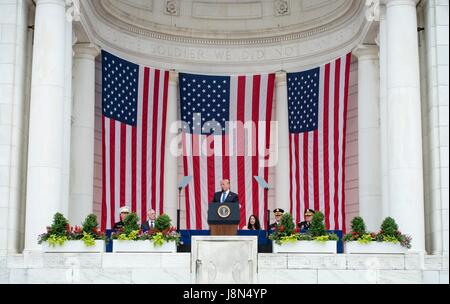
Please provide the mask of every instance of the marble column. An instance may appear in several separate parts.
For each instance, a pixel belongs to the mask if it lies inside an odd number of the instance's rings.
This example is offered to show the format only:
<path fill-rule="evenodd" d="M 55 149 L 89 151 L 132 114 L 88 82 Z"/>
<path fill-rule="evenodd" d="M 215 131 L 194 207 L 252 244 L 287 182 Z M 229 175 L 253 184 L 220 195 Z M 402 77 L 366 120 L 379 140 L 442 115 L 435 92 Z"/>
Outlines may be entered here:
<path fill-rule="evenodd" d="M 275 84 L 276 114 L 276 120 L 278 124 L 277 141 L 278 145 L 277 150 L 277 162 L 275 168 L 275 207 L 284 209 L 287 212 L 291 212 L 290 208 L 289 187 L 289 140 L 288 117 L 287 81 L 287 76 L 285 71 L 276 72 Z"/>
<path fill-rule="evenodd" d="M 62 191 L 61 196 L 62 208 L 61 212 L 67 217 L 69 212 L 69 194 L 70 172 L 70 152 L 71 124 L 72 100 L 72 75 L 73 53 L 72 44 L 73 46 L 73 41 L 72 20 L 67 20 L 66 17 L 65 28 L 65 97 L 65 101 L 63 107 L 64 118 L 63 131 L 63 143 L 61 152 L 63 165 L 62 170 L 61 187 Z"/>
<path fill-rule="evenodd" d="M 45 232 L 45 227 L 51 223 L 53 214 L 62 210 L 61 202 L 62 154 L 63 139 L 65 76 L 65 49 L 64 45 L 65 37 L 65 0 L 36 0 L 36 9 L 31 91 L 30 112 L 27 181 L 26 218 L 25 231 L 25 250 L 39 249 L 37 242 L 38 234 Z"/>
<path fill-rule="evenodd" d="M 379 6 L 379 33 L 378 37 L 379 51 L 380 77 L 379 109 L 380 127 L 380 153 L 381 187 L 381 195 L 382 217 L 384 218 L 388 216 L 389 212 L 389 194 L 388 169 L 387 171 L 388 161 L 387 149 L 388 145 L 387 138 L 387 48 L 388 50 L 387 41 L 386 16 L 386 7 L 384 4 Z"/>
<path fill-rule="evenodd" d="M 178 72 L 174 71 L 169 71 L 168 98 L 166 124 L 166 136 L 164 182 L 164 213 L 168 215 L 172 220 L 172 225 L 176 227 L 177 211 L 178 206 L 177 173 L 178 165 L 177 160 L 178 158 L 176 152 L 171 146 L 177 139 L 177 132 L 178 128 L 177 126 L 178 92 L 178 85 L 179 79 Z"/>
<path fill-rule="evenodd" d="M 423 183 L 421 117 L 419 64 L 416 6 L 415 0 L 389 0 L 387 4 L 386 18 L 387 26 L 387 43 L 388 47 L 387 60 L 387 104 L 388 162 L 389 196 L 389 213 L 397 222 L 402 232 L 412 236 L 412 250 L 421 252 L 425 251 L 424 232 L 424 212 Z"/>
<path fill-rule="evenodd" d="M 381 195 L 380 156 L 380 139 L 379 116 L 379 70 L 378 47 L 373 45 L 361 45 L 352 53 L 358 57 L 358 154 L 359 198 L 359 213 L 365 221 L 368 231 L 374 231 L 378 230 L 382 220 Z"/>
<path fill-rule="evenodd" d="M 94 172 L 95 112 L 95 59 L 99 52 L 99 49 L 93 45 L 88 43 L 80 43 L 75 45 L 74 49 L 75 53 L 74 60 L 73 78 L 74 95 L 71 136 L 70 177 L 70 193 L 69 216 L 71 223 L 76 224 L 81 224 L 88 214 L 93 213 L 93 194 Z"/>

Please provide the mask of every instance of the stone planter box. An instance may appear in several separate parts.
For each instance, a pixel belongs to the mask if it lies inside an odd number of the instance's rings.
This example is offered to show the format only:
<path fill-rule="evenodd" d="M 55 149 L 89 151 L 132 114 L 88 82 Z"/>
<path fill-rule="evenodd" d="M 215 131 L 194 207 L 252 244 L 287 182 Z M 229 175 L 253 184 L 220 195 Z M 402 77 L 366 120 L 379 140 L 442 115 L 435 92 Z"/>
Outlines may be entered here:
<path fill-rule="evenodd" d="M 328 241 L 324 242 L 314 241 L 297 241 L 295 242 L 289 242 L 285 244 L 279 245 L 273 242 L 273 253 L 337 253 L 337 241 Z"/>
<path fill-rule="evenodd" d="M 176 241 L 164 242 L 162 246 L 155 246 L 153 241 L 147 240 L 136 240 L 138 241 L 130 240 L 113 240 L 113 252 L 169 252 L 173 253 L 177 251 L 176 245 Z"/>
<path fill-rule="evenodd" d="M 357 241 L 351 241 L 349 242 L 345 242 L 344 247 L 344 253 L 351 254 L 404 254 L 407 252 L 407 248 L 403 247 L 398 243 L 380 242 L 372 242 L 365 244 L 358 243 Z"/>
<path fill-rule="evenodd" d="M 105 240 L 96 240 L 94 246 L 86 246 L 82 240 L 67 240 L 62 246 L 58 245 L 54 246 L 50 246 L 48 242 L 42 242 L 42 252 L 67 253 L 92 253 L 105 252 Z"/>

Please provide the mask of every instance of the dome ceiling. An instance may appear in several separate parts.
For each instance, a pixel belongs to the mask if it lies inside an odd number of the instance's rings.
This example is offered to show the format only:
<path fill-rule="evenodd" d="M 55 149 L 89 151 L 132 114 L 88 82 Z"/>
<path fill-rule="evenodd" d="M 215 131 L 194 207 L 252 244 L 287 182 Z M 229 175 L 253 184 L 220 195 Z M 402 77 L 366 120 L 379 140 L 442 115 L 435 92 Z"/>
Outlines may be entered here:
<path fill-rule="evenodd" d="M 307 31 L 320 32 L 324 27 L 337 26 L 357 15 L 364 1 L 355 0 L 214 0 L 99 0 L 83 2 L 87 9 L 94 11 L 97 16 L 112 21 L 114 25 L 126 31 L 143 32 L 149 32 L 156 34 L 204 39 L 222 40 L 233 40 L 272 37 Z"/>
<path fill-rule="evenodd" d="M 366 38 L 371 37 L 369 43 L 373 43 L 374 23 L 366 19 L 366 1 L 358 0 L 100 0 L 90 1 L 80 1 L 81 7 L 80 21 L 74 25 L 78 42 L 92 42 L 100 47 L 130 60 L 156 67 L 210 72 L 213 66 L 215 72 L 238 72 L 286 70 L 297 70 L 331 60 L 352 50 L 356 45 L 367 42 Z"/>

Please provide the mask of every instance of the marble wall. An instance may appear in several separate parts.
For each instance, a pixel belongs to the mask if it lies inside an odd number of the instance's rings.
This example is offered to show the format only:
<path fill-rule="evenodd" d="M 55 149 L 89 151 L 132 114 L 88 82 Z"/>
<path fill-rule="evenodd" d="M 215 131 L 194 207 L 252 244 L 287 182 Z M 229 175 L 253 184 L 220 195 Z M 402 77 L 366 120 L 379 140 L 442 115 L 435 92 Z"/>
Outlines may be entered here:
<path fill-rule="evenodd" d="M 35 253 L 0 255 L 0 283 L 63 283 L 70 284 L 74 283 L 89 284 L 112 283 L 116 284 L 131 283 L 146 283 L 185 284 L 194 283 L 194 276 L 191 272 L 191 253 L 185 253 L 87 253 L 83 254 L 61 253 L 45 253 Z M 399 255 L 361 255 L 331 254 L 327 255 L 317 254 L 261 254 L 258 257 L 257 283 L 298 284 L 341 284 L 345 283 L 368 284 L 414 283 L 439 284 L 449 284 L 448 257 L 415 254 Z"/>

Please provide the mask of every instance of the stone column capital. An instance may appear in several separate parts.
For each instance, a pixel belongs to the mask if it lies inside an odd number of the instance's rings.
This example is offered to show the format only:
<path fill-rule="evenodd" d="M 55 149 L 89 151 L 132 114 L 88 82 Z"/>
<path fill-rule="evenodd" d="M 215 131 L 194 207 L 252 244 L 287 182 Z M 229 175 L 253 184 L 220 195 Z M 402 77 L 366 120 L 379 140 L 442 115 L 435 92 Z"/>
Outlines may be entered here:
<path fill-rule="evenodd" d="M 275 77 L 275 85 L 277 86 L 282 85 L 286 85 L 287 83 L 287 75 L 286 71 L 282 70 L 280 70 L 276 72 Z"/>
<path fill-rule="evenodd" d="M 379 60 L 379 47 L 376 45 L 370 45 L 364 44 L 358 46 L 353 50 L 352 54 L 359 58 L 357 59 L 359 60 Z"/>
<path fill-rule="evenodd" d="M 74 45 L 74 50 L 76 59 L 77 58 L 86 58 L 94 60 L 96 56 L 100 53 L 100 48 L 93 44 L 89 43 L 79 43 Z"/>
<path fill-rule="evenodd" d="M 365 14 L 366 18 L 369 22 L 375 21 L 379 21 L 380 11 L 379 9 L 380 5 L 380 0 L 366 0 L 365 4 L 366 8 Z"/>
<path fill-rule="evenodd" d="M 419 0 L 384 0 L 384 3 L 385 1 L 387 7 L 394 6 L 413 6 L 415 7 L 419 2 Z"/>
<path fill-rule="evenodd" d="M 66 10 L 66 17 L 67 21 L 71 22 L 74 21 L 80 21 L 80 4 L 79 0 L 65 0 Z"/>

